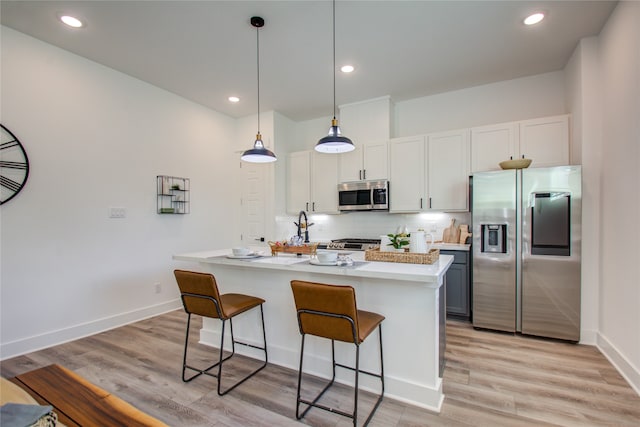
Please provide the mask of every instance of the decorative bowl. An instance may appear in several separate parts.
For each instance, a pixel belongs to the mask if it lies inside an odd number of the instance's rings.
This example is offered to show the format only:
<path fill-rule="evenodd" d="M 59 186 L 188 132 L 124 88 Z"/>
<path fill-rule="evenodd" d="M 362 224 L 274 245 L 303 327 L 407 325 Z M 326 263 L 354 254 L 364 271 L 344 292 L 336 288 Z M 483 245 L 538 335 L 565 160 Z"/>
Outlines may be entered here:
<path fill-rule="evenodd" d="M 529 167 L 532 161 L 532 159 L 516 159 L 514 160 L 509 160 L 500 162 L 499 165 L 502 169 L 521 169 Z"/>

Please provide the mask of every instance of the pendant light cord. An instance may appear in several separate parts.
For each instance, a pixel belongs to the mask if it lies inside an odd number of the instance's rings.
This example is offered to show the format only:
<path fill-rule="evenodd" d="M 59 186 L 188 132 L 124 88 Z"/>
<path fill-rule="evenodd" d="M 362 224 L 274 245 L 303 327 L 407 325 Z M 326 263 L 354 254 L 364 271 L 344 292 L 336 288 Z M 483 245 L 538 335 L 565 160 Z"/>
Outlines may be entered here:
<path fill-rule="evenodd" d="M 336 62 L 335 35 L 335 0 L 333 0 L 333 119 L 336 120 Z"/>
<path fill-rule="evenodd" d="M 258 111 L 257 109 L 258 117 L 258 135 L 260 132 L 260 67 L 259 44 L 259 28 L 261 27 L 256 27 L 257 39 L 257 101 Z"/>

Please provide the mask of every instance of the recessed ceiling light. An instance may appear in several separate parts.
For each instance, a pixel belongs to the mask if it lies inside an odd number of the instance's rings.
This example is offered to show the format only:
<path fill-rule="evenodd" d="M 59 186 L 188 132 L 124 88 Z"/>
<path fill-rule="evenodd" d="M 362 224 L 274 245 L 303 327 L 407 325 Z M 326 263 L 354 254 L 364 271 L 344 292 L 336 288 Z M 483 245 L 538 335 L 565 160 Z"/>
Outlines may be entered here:
<path fill-rule="evenodd" d="M 534 13 L 526 18 L 524 21 L 525 26 L 526 25 L 533 25 L 538 23 L 542 21 L 545 17 L 544 13 Z"/>
<path fill-rule="evenodd" d="M 228 96 L 228 100 L 233 103 L 235 103 L 239 102 L 240 99 L 238 97 L 234 96 L 230 96 L 229 98 Z"/>
<path fill-rule="evenodd" d="M 84 24 L 79 19 L 69 15 L 61 15 L 59 19 L 65 24 L 71 27 L 76 28 L 80 28 L 84 26 Z"/>
<path fill-rule="evenodd" d="M 345 73 L 350 73 L 354 71 L 354 67 L 351 65 L 345 65 L 341 67 L 341 71 Z"/>

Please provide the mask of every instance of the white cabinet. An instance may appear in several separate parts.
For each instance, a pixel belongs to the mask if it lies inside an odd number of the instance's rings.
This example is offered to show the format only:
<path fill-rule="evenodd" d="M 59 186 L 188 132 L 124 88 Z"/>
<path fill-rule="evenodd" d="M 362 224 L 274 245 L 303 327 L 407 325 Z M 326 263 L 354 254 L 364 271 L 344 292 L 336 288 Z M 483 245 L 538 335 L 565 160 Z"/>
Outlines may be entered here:
<path fill-rule="evenodd" d="M 531 167 L 541 167 L 569 165 L 569 117 L 565 115 L 522 121 L 519 124 L 519 157 L 529 158 L 532 159 Z"/>
<path fill-rule="evenodd" d="M 338 155 L 339 159 L 339 182 L 350 182 L 364 180 L 386 180 L 388 177 L 388 145 L 387 141 L 359 144 L 354 142 L 356 149 L 350 152 Z"/>
<path fill-rule="evenodd" d="M 287 213 L 296 214 L 302 209 L 311 213 L 339 213 L 338 206 L 337 184 L 338 170 L 338 160 L 336 154 L 324 154 L 313 151 L 291 152 L 287 159 Z"/>
<path fill-rule="evenodd" d="M 500 161 L 518 158 L 528 158 L 532 159 L 531 167 L 539 167 L 556 166 L 569 164 L 569 115 L 563 115 L 480 127 L 471 129 L 471 172 L 498 170 Z"/>
<path fill-rule="evenodd" d="M 391 140 L 389 148 L 389 155 L 390 175 L 389 190 L 390 212 L 416 212 L 422 210 L 424 206 L 426 176 L 425 171 L 425 137 L 420 135 L 415 137 L 399 138 Z"/>
<path fill-rule="evenodd" d="M 469 142 L 469 130 L 460 130 L 415 137 L 394 139 L 390 143 L 390 212 L 415 212 L 432 210 L 445 211 L 468 211 Z"/>
<path fill-rule="evenodd" d="M 471 129 L 471 172 L 487 171 L 500 169 L 499 164 L 502 161 L 511 159 L 517 157 L 518 149 L 518 126 L 516 122 L 479 127 Z"/>
<path fill-rule="evenodd" d="M 429 208 L 435 210 L 458 211 L 468 211 L 469 165 L 469 130 L 460 130 L 459 131 L 447 132 L 429 135 L 428 140 L 427 162 L 429 199 Z"/>

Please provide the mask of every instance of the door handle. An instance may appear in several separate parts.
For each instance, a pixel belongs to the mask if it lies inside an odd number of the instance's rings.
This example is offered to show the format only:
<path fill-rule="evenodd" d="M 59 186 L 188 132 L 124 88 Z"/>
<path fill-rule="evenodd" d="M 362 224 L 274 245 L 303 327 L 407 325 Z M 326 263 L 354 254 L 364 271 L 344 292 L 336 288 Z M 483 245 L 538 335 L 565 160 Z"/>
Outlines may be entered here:
<path fill-rule="evenodd" d="M 362 180 L 362 170 L 359 170 L 359 180 Z"/>
<path fill-rule="evenodd" d="M 312 211 L 315 212 L 315 202 L 313 202 L 312 205 Z"/>
<path fill-rule="evenodd" d="M 429 201 L 429 207 L 431 210 L 432 206 L 432 199 L 430 196 Z"/>
<path fill-rule="evenodd" d="M 306 206 L 305 211 L 309 211 L 309 202 L 306 202 Z"/>
<path fill-rule="evenodd" d="M 366 170 L 363 170 L 363 179 L 367 180 L 366 179 Z"/>
<path fill-rule="evenodd" d="M 420 209 L 424 208 L 423 207 L 423 198 L 420 198 Z"/>

